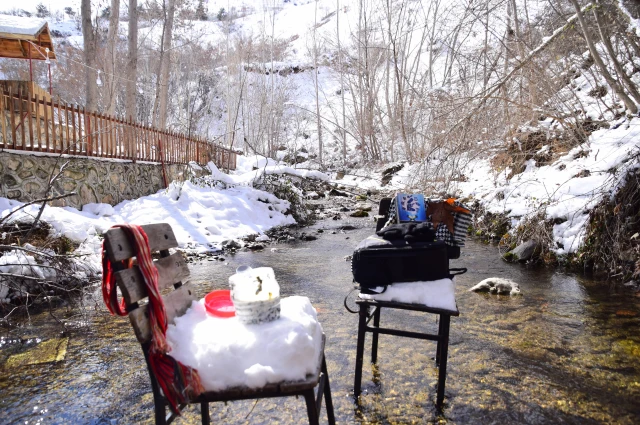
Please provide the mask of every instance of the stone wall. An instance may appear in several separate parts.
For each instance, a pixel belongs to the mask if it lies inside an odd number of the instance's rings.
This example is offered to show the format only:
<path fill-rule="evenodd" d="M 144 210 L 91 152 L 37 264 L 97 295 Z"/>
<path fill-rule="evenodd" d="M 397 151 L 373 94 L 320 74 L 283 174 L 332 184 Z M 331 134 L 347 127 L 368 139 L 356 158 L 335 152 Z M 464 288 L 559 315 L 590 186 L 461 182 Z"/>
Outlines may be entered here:
<path fill-rule="evenodd" d="M 107 203 L 113 205 L 125 200 L 133 199 L 155 193 L 164 188 L 161 164 L 133 163 L 129 161 L 109 160 L 93 158 L 49 156 L 30 152 L 12 153 L 5 151 L 0 153 L 0 197 L 26 202 L 44 197 L 48 182 L 51 176 L 57 174 L 64 163 L 69 163 L 54 184 L 53 196 L 76 191 L 77 195 L 51 202 L 56 206 L 71 206 L 79 208 L 88 203 Z M 167 181 L 177 180 L 184 181 L 189 167 L 185 165 L 166 165 Z"/>

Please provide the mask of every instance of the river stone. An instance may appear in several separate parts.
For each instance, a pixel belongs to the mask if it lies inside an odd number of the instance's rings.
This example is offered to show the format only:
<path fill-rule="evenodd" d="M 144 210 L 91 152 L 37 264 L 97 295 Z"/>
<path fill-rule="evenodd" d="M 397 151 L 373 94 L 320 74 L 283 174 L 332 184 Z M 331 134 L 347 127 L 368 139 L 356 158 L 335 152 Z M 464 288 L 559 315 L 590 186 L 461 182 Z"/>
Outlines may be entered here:
<path fill-rule="evenodd" d="M 16 171 L 17 170 L 21 167 L 21 163 L 18 159 L 14 158 L 8 158 L 7 163 L 6 163 L 8 168 L 12 171 Z"/>
<path fill-rule="evenodd" d="M 24 189 L 26 193 L 33 194 L 38 194 L 43 191 L 43 190 L 40 184 L 36 182 L 29 182 L 24 185 Z"/>
<path fill-rule="evenodd" d="M 62 183 L 62 187 L 63 191 L 68 193 L 69 192 L 75 191 L 77 186 L 76 182 L 73 180 L 66 180 Z"/>
<path fill-rule="evenodd" d="M 67 169 L 64 171 L 64 175 L 69 178 L 75 180 L 80 180 L 84 179 L 85 175 L 84 173 L 78 170 L 72 169 Z"/>
<path fill-rule="evenodd" d="M 364 203 L 360 203 L 356 204 L 355 209 L 360 211 L 364 211 L 367 212 L 372 210 L 372 209 L 371 205 L 363 202 Z"/>
<path fill-rule="evenodd" d="M 17 175 L 22 179 L 27 179 L 33 177 L 34 174 L 32 170 L 30 169 L 22 169 L 18 171 Z"/>
<path fill-rule="evenodd" d="M 351 217 L 359 217 L 357 218 L 363 217 L 367 217 L 369 216 L 368 212 L 360 210 L 358 210 L 350 214 Z"/>
<path fill-rule="evenodd" d="M 519 284 L 511 280 L 503 278 L 495 277 L 491 277 L 493 278 L 488 278 L 480 282 L 468 290 L 474 292 L 489 292 L 495 294 L 501 295 L 502 294 L 517 295 L 521 293 L 520 291 Z"/>
<path fill-rule="evenodd" d="M 48 180 L 50 174 L 47 171 L 42 168 L 38 168 L 35 173 L 38 178 L 43 180 L 47 179 Z"/>
<path fill-rule="evenodd" d="M 227 240 L 223 241 L 221 245 L 225 248 L 228 249 L 239 249 L 243 247 L 243 244 L 242 244 L 238 241 L 231 239 L 232 240 Z"/>
<path fill-rule="evenodd" d="M 536 250 L 539 246 L 539 242 L 532 240 L 528 240 L 507 253 L 504 257 L 523 262 L 532 258 Z"/>
<path fill-rule="evenodd" d="M 345 192 L 341 191 L 338 190 L 334 188 L 335 189 L 331 189 L 328 195 L 331 196 L 349 197 L 350 195 Z"/>
<path fill-rule="evenodd" d="M 5 364 L 6 369 L 28 365 L 32 365 L 56 362 L 64 360 L 66 356 L 68 342 L 68 338 L 56 338 L 45 341 L 25 351 L 25 352 L 13 355 L 8 358 Z"/>
<path fill-rule="evenodd" d="M 16 179 L 11 175 L 7 174 L 5 174 L 2 178 L 2 183 L 7 187 L 13 187 L 17 185 L 18 183 Z"/>
<path fill-rule="evenodd" d="M 24 158 L 22 163 L 22 167 L 30 169 L 30 168 L 34 168 L 35 164 L 35 163 L 32 159 L 26 158 Z"/>
<path fill-rule="evenodd" d="M 86 204 L 98 202 L 98 198 L 95 193 L 92 187 L 87 184 L 83 184 L 80 188 L 79 193 L 78 193 L 80 197 L 80 201 L 83 205 Z"/>

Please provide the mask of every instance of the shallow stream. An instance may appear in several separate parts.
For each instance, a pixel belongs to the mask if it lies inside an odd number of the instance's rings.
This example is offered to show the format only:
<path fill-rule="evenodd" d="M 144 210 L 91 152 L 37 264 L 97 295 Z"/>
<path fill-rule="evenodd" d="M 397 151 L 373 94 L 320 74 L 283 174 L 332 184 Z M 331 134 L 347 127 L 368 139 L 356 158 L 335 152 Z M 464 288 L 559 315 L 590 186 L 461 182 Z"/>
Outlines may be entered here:
<path fill-rule="evenodd" d="M 557 272 L 531 270 L 499 261 L 496 248 L 469 241 L 460 259 L 452 262 L 452 267 L 468 267 L 470 272 L 457 278 L 456 289 L 460 317 L 452 318 L 445 408 L 441 414 L 435 408 L 436 370 L 434 364 L 435 343 L 381 335 L 377 369 L 370 367 L 366 350 L 361 405 L 356 407 L 351 396 L 354 375 L 357 316 L 345 311 L 342 300 L 352 287 L 350 265 L 343 257 L 350 255 L 359 241 L 374 231 L 367 221 L 357 221 L 355 230 L 341 231 L 344 222 L 324 221 L 312 227 L 308 233 L 324 230 L 316 241 L 271 245 L 261 253 L 242 252 L 220 261 L 197 261 L 189 265 L 202 296 L 213 289 L 225 288 L 228 278 L 239 265 L 274 267 L 283 295 L 306 295 L 312 300 L 327 336 L 326 354 L 338 424 L 412 424 L 435 423 L 468 424 L 640 424 L 640 298 L 624 288 L 610 289 L 608 285 Z M 107 424 L 153 423 L 153 402 L 143 355 L 126 318 L 109 317 L 97 294 L 94 300 L 85 301 L 85 309 L 63 308 L 14 321 L 15 328 L 0 328 L 0 424 L 70 423 Z M 213 424 L 306 424 L 304 400 L 292 398 L 213 404 L 211 408 Z M 416 331 L 437 330 L 435 316 L 409 312 L 385 312 L 382 317 L 383 324 Z M 481 280 L 495 275 L 519 281 L 523 296 L 513 297 L 471 293 L 466 290 Z M 199 423 L 198 407 L 188 408 L 176 423 Z M 53 316 L 67 325 L 66 333 Z"/>

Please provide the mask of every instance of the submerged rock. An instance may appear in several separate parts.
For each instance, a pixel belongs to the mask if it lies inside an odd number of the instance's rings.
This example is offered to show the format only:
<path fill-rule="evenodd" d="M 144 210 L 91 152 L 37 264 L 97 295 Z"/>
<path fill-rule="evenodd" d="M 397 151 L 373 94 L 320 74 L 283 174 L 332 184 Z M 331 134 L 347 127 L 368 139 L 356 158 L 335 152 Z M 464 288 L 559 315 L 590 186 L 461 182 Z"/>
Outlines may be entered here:
<path fill-rule="evenodd" d="M 357 210 L 349 215 L 352 217 L 367 217 L 369 216 L 368 212 L 360 210 Z"/>
<path fill-rule="evenodd" d="M 28 365 L 42 364 L 56 362 L 64 360 L 66 356 L 68 341 L 68 337 L 62 338 L 54 338 L 38 344 L 22 353 L 16 354 L 9 357 L 5 364 L 5 368 L 8 369 Z"/>
<path fill-rule="evenodd" d="M 521 294 L 519 284 L 511 280 L 497 277 L 494 277 L 483 280 L 468 290 L 474 292 L 489 292 L 495 294 L 503 294 L 516 295 Z"/>
<path fill-rule="evenodd" d="M 539 247 L 539 243 L 534 240 L 528 240 L 507 253 L 503 258 L 508 261 L 519 261 L 523 262 L 528 260 L 532 258 Z"/>
<path fill-rule="evenodd" d="M 372 209 L 371 205 L 363 202 L 356 204 L 355 208 L 358 210 L 367 212 L 372 210 Z"/>
<path fill-rule="evenodd" d="M 351 196 L 347 193 L 334 188 L 329 191 L 328 195 L 331 196 L 349 197 Z"/>
<path fill-rule="evenodd" d="M 222 247 L 226 249 L 239 249 L 243 247 L 245 245 L 241 242 L 233 239 L 229 240 L 226 240 L 222 242 Z"/>

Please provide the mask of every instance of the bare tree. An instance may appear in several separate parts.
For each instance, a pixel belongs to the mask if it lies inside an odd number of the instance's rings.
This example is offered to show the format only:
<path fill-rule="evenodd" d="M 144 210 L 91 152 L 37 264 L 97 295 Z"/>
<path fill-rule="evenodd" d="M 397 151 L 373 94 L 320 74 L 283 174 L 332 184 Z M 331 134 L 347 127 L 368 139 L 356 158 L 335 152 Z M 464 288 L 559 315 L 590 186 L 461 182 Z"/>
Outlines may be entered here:
<path fill-rule="evenodd" d="M 109 23 L 107 42 L 107 56 L 105 59 L 106 86 L 105 90 L 107 91 L 107 114 L 113 115 L 115 111 L 116 100 L 117 96 L 117 87 L 115 75 L 116 69 L 117 51 L 118 29 L 120 10 L 120 0 L 111 0 Z"/>
<path fill-rule="evenodd" d="M 610 60 L 616 72 L 616 73 L 631 96 L 635 100 L 636 104 L 640 104 L 640 95 L 635 84 L 627 74 L 617 57 L 617 55 L 613 46 L 602 15 L 602 8 L 603 6 L 601 1 L 599 1 L 593 11 L 596 23 L 601 40 L 606 50 Z"/>
<path fill-rule="evenodd" d="M 321 165 L 323 161 L 323 151 L 322 128 L 319 99 L 319 91 L 318 76 L 319 70 L 318 55 L 317 32 L 318 20 L 317 22 L 318 0 L 316 0 L 314 11 L 314 24 L 315 22 L 313 33 L 313 48 L 314 74 L 314 86 L 315 92 L 316 114 L 317 132 L 318 142 L 318 159 Z"/>
<path fill-rule="evenodd" d="M 137 93 L 137 72 L 138 50 L 138 15 L 137 0 L 129 0 L 129 7 L 128 12 L 129 16 L 128 29 L 128 49 L 126 73 L 125 111 L 127 117 L 132 117 L 137 119 L 136 97 Z"/>
<path fill-rule="evenodd" d="M 623 88 L 613 77 L 608 70 L 601 57 L 595 45 L 591 36 L 590 29 L 585 20 L 581 9 L 577 1 L 578 0 L 570 0 L 576 11 L 576 16 L 579 22 L 584 37 L 590 52 L 591 56 L 598 67 L 601 74 L 609 86 L 613 89 L 616 94 L 623 102 L 628 110 L 633 114 L 637 114 L 638 110 L 636 105 L 625 92 Z"/>
<path fill-rule="evenodd" d="M 84 53 L 86 84 L 86 97 L 85 106 L 88 111 L 96 111 L 97 103 L 97 85 L 96 62 L 96 36 L 92 21 L 91 0 L 81 0 L 82 31 L 84 44 Z"/>
<path fill-rule="evenodd" d="M 159 59 L 159 68 L 156 83 L 156 99 L 154 105 L 153 123 L 162 129 L 166 129 L 167 113 L 167 101 L 169 85 L 169 75 L 172 37 L 175 11 L 175 0 L 165 0 L 163 3 L 163 11 L 164 15 L 162 36 Z"/>

